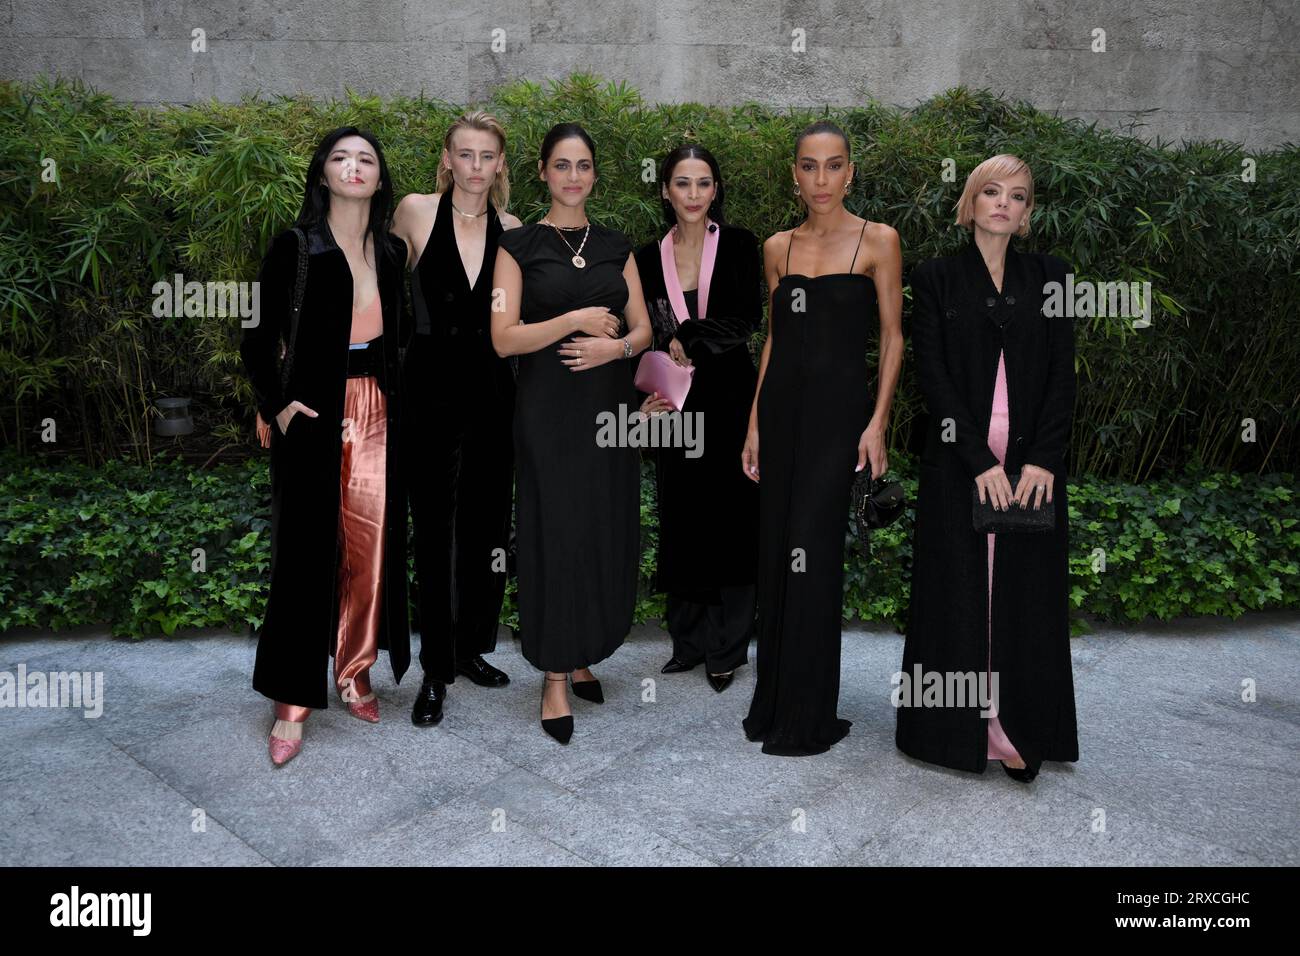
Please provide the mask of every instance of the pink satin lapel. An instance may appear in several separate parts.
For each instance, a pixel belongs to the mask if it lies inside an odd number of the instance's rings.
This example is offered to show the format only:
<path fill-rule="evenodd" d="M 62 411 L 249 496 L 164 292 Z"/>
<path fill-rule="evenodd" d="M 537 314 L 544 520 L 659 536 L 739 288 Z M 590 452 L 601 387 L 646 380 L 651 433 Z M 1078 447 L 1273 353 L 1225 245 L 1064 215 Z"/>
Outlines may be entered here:
<path fill-rule="evenodd" d="M 661 264 L 669 301 L 679 324 L 690 318 L 675 263 L 674 253 L 673 230 L 670 230 L 660 242 Z M 721 227 L 708 231 L 708 227 L 714 224 L 706 219 L 706 231 L 702 254 L 698 287 L 698 310 L 700 319 L 707 315 L 707 303 L 712 274 L 715 264 Z"/>
<path fill-rule="evenodd" d="M 689 317 L 675 263 L 674 253 L 673 230 L 669 230 L 665 237 L 660 241 L 661 263 L 666 289 L 670 304 L 679 324 L 685 319 Z"/>

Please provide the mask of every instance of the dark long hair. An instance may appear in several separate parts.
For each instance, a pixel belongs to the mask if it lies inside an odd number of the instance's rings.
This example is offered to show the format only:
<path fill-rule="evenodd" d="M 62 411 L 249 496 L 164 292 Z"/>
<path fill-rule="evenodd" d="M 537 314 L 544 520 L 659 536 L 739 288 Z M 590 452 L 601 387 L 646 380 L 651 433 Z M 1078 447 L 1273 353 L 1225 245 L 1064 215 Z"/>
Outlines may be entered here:
<path fill-rule="evenodd" d="M 724 186 L 719 165 L 711 152 L 700 144 L 684 144 L 671 151 L 665 158 L 660 167 L 659 183 L 662 187 L 667 185 L 677 164 L 686 159 L 700 159 L 708 164 L 716 186 L 715 195 L 707 211 L 708 218 L 720 225 L 725 224 L 724 209 Z M 677 224 L 677 217 L 670 201 L 661 195 L 661 201 L 665 222 L 670 225 Z"/>
<path fill-rule="evenodd" d="M 831 120 L 823 119 L 810 124 L 799 133 L 795 140 L 794 161 L 798 161 L 798 151 L 804 139 L 809 136 L 824 133 L 829 133 L 840 137 L 844 143 L 846 156 L 851 162 L 852 158 L 851 144 L 848 136 L 842 128 Z"/>
<path fill-rule="evenodd" d="M 593 166 L 593 172 L 599 172 L 596 160 L 596 148 L 594 142 L 588 133 L 580 124 L 573 122 L 566 122 L 553 125 L 543 139 L 540 149 L 540 159 L 543 167 L 547 166 L 551 154 L 558 143 L 569 138 L 579 138 L 587 147 L 591 153 Z"/>
<path fill-rule="evenodd" d="M 823 119 L 815 122 L 804 128 L 796 138 L 793 158 L 793 162 L 798 163 L 799 149 L 804 139 L 808 136 L 827 133 L 840 137 L 844 143 L 845 153 L 848 161 L 852 163 L 852 149 L 848 136 L 840 126 L 828 119 Z M 808 204 L 801 195 L 798 199 L 798 204 L 807 212 Z"/>
<path fill-rule="evenodd" d="M 390 238 L 394 191 L 388 167 L 378 140 L 370 132 L 351 126 L 335 128 L 324 136 L 313 154 L 307 174 L 303 202 L 295 224 L 306 232 L 324 223 L 328 215 L 330 203 L 329 186 L 322 181 L 325 163 L 338 142 L 348 136 L 357 136 L 365 140 L 373 149 L 378 163 L 380 182 L 371 199 L 367 227 L 376 256 L 377 271 L 380 261 L 390 264 L 395 255 Z"/>

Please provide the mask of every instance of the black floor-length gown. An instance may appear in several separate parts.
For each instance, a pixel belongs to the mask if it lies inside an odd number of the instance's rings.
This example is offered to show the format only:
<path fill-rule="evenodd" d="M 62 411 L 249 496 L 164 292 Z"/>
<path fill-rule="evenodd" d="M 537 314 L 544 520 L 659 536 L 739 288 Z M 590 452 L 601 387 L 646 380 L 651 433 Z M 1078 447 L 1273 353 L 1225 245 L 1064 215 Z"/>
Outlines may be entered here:
<path fill-rule="evenodd" d="M 514 425 L 516 465 L 517 578 L 521 652 L 538 669 L 563 673 L 595 664 L 614 653 L 630 632 L 636 598 L 639 546 L 639 451 L 637 447 L 601 447 L 597 442 L 598 416 L 605 411 L 620 419 L 638 410 L 631 362 L 622 358 L 577 373 L 562 363 L 561 344 L 582 336 L 576 334 L 519 357 Z M 582 255 L 587 264 L 580 270 L 571 261 L 584 229 L 564 230 L 570 248 L 551 225 L 534 224 L 503 232 L 497 242 L 519 263 L 523 274 L 521 320 L 525 323 L 544 321 L 585 306 L 605 306 L 621 318 L 629 293 L 622 273 L 633 247 L 623 234 L 593 222 Z"/>
<path fill-rule="evenodd" d="M 847 734 L 852 723 L 837 716 L 840 675 L 844 551 L 859 438 L 870 420 L 871 398 L 866 359 L 869 330 L 876 326 L 876 292 L 871 277 L 852 273 L 811 276 L 785 274 L 779 281 L 773 297 L 773 343 L 758 402 L 760 496 L 757 685 L 744 728 L 749 740 L 763 740 L 763 753 L 794 756 L 823 753 Z"/>

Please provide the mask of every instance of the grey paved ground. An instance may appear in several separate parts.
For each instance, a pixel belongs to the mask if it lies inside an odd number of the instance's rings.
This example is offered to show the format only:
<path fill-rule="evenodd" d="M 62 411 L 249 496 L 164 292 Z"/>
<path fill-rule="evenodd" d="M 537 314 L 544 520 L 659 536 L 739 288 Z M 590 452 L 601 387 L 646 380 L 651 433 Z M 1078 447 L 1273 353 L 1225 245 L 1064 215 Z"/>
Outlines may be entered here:
<path fill-rule="evenodd" d="M 265 753 L 271 707 L 248 686 L 255 644 L 242 636 L 204 634 L 132 644 L 89 633 L 0 640 L 0 669 L 104 671 L 106 706 L 98 720 L 67 709 L 0 709 L 0 865 L 174 864 L 1067 864 L 1300 864 L 1300 702 L 1300 615 L 1279 613 L 1096 633 L 1073 641 L 1081 759 L 1074 765 L 1049 764 L 1029 789 L 994 768 L 982 776 L 937 769 L 902 756 L 894 747 L 889 678 L 900 662 L 902 638 L 888 633 L 845 631 L 841 714 L 855 722 L 850 736 L 826 755 L 810 758 L 764 757 L 739 729 L 754 683 L 750 666 L 722 696 L 709 690 L 701 672 L 660 676 L 669 648 L 664 632 L 643 627 L 598 671 L 609 701 L 602 707 L 575 700 L 576 733 L 567 749 L 549 740 L 537 725 L 539 682 L 505 632 L 493 660 L 517 679 L 501 690 L 454 684 L 442 726 L 417 730 L 408 721 L 419 668 L 398 687 L 376 667 L 383 723 L 367 726 L 336 706 L 311 716 L 303 754 L 276 770 Z M 1258 701 L 1240 701 L 1245 679 L 1256 681 Z M 642 700 L 647 680 L 654 680 L 654 701 Z"/>

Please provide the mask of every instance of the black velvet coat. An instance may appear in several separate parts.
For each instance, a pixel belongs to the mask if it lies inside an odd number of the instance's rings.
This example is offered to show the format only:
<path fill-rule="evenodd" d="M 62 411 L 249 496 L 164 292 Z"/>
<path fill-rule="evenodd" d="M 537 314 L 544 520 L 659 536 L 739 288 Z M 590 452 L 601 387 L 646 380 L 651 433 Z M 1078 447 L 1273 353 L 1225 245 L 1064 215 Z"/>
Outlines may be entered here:
<path fill-rule="evenodd" d="M 757 241 L 753 234 L 739 227 L 721 226 L 705 319 L 689 319 L 676 326 L 667 294 L 658 242 L 649 243 L 636 252 L 636 262 L 655 335 L 654 349 L 666 350 L 674 332 L 696 369 L 683 412 L 703 414 L 704 429 L 703 456 L 687 459 L 682 448 L 655 449 L 660 524 L 656 590 L 684 594 L 756 582 L 758 486 L 744 477 L 740 462 L 758 375 L 747 344 L 762 322 L 762 277 Z"/>
<path fill-rule="evenodd" d="M 253 688 L 275 701 L 319 709 L 327 706 L 330 658 L 335 648 L 338 617 L 337 572 L 343 413 L 353 300 L 351 270 L 325 222 L 308 233 L 309 267 L 290 379 L 282 392 L 280 381 L 280 344 L 289 338 L 291 301 L 295 282 L 298 240 L 291 230 L 275 236 L 260 268 L 260 322 L 244 332 L 240 352 L 256 393 L 258 410 L 271 427 L 272 538 L 270 595 L 258 639 Z M 412 327 L 405 317 L 403 296 L 405 246 L 392 237 L 391 258 L 378 257 L 378 279 L 383 316 L 384 384 L 388 415 L 387 436 L 385 567 L 379 641 L 388 650 L 395 679 L 401 679 L 410 657 L 406 576 L 406 499 L 399 470 L 400 358 Z M 274 417 L 292 400 L 301 401 L 320 417 L 295 414 L 283 436 Z"/>
<path fill-rule="evenodd" d="M 924 671 L 981 673 L 990 650 L 986 618 L 989 609 L 986 536 L 972 529 L 972 491 L 975 476 L 998 464 L 987 442 L 1000 349 L 1004 349 L 1010 423 L 1005 469 L 1010 474 L 1028 462 L 1054 473 L 1055 532 L 1048 534 L 1002 534 L 997 537 L 993 579 L 991 669 L 999 675 L 999 716 L 1007 736 L 1031 767 L 1044 760 L 1074 761 L 1078 754 L 1068 626 L 1068 552 L 1066 454 L 1075 394 L 1073 328 L 1069 317 L 1044 317 L 1045 282 L 1064 282 L 1067 265 L 1058 258 L 1008 249 L 1001 293 L 995 288 L 973 238 L 959 254 L 920 263 L 911 276 L 913 350 L 929 418 L 919 476 L 910 617 L 901 669 L 911 678 L 918 663 Z M 977 704 L 967 707 L 899 707 L 895 743 L 908 755 L 952 768 L 979 771 L 986 767 L 987 723 Z M 955 441 L 943 442 L 944 419 L 955 422 Z"/>

